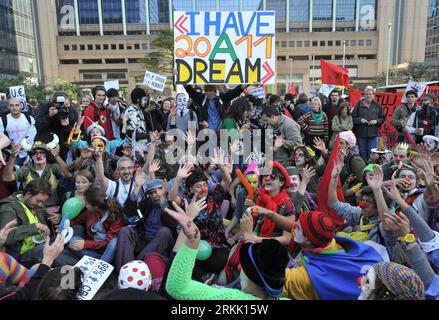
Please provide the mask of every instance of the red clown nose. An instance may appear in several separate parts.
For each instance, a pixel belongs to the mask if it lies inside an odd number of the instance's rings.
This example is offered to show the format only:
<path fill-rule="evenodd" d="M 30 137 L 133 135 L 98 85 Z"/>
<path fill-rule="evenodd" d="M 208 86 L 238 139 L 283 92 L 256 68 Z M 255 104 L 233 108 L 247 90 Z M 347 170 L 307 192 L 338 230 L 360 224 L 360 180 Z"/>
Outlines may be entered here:
<path fill-rule="evenodd" d="M 358 205 L 361 209 L 365 209 L 366 207 L 366 201 L 360 201 L 358 204 Z"/>
<path fill-rule="evenodd" d="M 207 192 L 207 188 L 203 187 L 201 190 L 201 193 L 206 193 Z"/>
<path fill-rule="evenodd" d="M 270 182 L 271 181 L 270 177 L 266 177 L 265 180 L 266 182 Z"/>

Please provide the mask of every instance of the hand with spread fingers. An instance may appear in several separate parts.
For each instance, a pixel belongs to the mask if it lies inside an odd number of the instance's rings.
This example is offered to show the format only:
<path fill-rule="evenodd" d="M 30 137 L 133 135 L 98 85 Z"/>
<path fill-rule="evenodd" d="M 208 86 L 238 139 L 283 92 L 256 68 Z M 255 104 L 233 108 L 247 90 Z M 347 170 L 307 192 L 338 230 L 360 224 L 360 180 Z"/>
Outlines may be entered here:
<path fill-rule="evenodd" d="M 9 234 L 12 230 L 17 229 L 17 220 L 15 219 L 5 225 L 0 231 L 0 247 L 4 245 L 6 242 Z"/>
<path fill-rule="evenodd" d="M 388 213 L 384 213 L 384 228 L 389 231 L 395 231 L 400 236 L 404 236 L 410 233 L 410 224 L 409 220 L 403 213 L 393 214 Z"/>

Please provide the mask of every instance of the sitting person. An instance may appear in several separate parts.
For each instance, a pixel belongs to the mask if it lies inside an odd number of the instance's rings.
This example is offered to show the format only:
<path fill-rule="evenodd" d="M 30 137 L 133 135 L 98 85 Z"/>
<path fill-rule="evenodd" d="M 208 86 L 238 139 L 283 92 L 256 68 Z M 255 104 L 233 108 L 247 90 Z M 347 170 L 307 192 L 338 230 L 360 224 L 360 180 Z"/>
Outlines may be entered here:
<path fill-rule="evenodd" d="M 44 254 L 44 244 L 41 242 L 55 233 L 49 229 L 47 219 L 48 215 L 43 206 L 43 204 L 49 197 L 51 193 L 51 186 L 48 181 L 35 179 L 29 182 L 25 187 L 21 194 L 16 193 L 7 198 L 0 201 L 0 228 L 2 228 L 12 221 L 17 221 L 17 227 L 10 232 L 5 243 L 6 253 L 10 255 L 24 266 L 30 268 L 35 264 L 40 262 Z M 60 253 L 54 262 L 56 266 L 60 266 L 75 263 L 68 254 L 67 249 Z"/>
<path fill-rule="evenodd" d="M 66 192 L 63 196 L 60 203 L 60 207 L 63 208 L 62 207 L 66 200 L 67 200 L 74 197 L 79 198 L 84 204 L 85 202 L 84 197 L 84 193 L 88 190 L 93 186 L 94 178 L 92 172 L 85 170 L 80 170 L 75 172 L 74 178 L 75 186 L 74 190 Z"/>
<path fill-rule="evenodd" d="M 293 167 L 287 167 L 286 170 L 290 178 L 291 182 L 290 187 L 287 191 L 291 198 L 293 202 L 296 213 L 297 214 L 301 213 L 299 212 L 313 211 L 317 209 L 317 205 L 314 198 L 311 193 L 307 191 L 307 187 L 309 182 L 316 173 L 314 169 L 307 166 L 302 169 L 302 175 L 297 168 Z"/>
<path fill-rule="evenodd" d="M 332 170 L 331 181 L 328 190 L 328 204 L 331 209 L 337 212 L 338 215 L 346 220 L 348 226 L 358 229 L 350 232 L 339 232 L 338 235 L 348 237 L 363 242 L 370 240 L 386 247 L 391 259 L 396 258 L 396 234 L 385 227 L 382 222 L 384 212 L 389 212 L 390 199 L 385 198 L 382 190 L 383 182 L 383 175 L 379 166 L 375 166 L 374 173 L 366 176 L 368 186 L 361 188 L 361 200 L 358 206 L 352 206 L 348 203 L 340 202 L 337 197 L 337 182 L 343 163 L 338 161 Z"/>
<path fill-rule="evenodd" d="M 276 299 L 281 295 L 285 279 L 285 269 L 289 260 L 286 248 L 275 239 L 266 239 L 257 244 L 246 243 L 239 252 L 241 264 L 240 282 L 241 290 L 225 288 L 214 288 L 191 279 L 199 245 L 201 234 L 196 224 L 192 222 L 191 217 L 198 214 L 197 210 L 191 207 L 192 203 L 186 209 L 186 213 L 175 204 L 174 208 L 177 212 L 169 209 L 165 209 L 180 225 L 182 229 L 174 249 L 177 253 L 173 261 L 166 280 L 166 291 L 172 298 L 180 300 L 239 300 Z M 241 221 L 242 225 L 246 223 L 252 228 L 252 217 L 248 214 L 247 221 Z"/>
<path fill-rule="evenodd" d="M 69 248 L 72 252 L 72 256 L 76 257 L 78 261 L 85 255 L 102 260 L 111 264 L 112 263 L 116 253 L 117 237 L 123 225 L 123 209 L 119 203 L 114 199 L 107 196 L 103 190 L 92 188 L 84 192 L 84 199 L 87 210 L 71 221 L 71 225 L 75 233 L 69 243 Z"/>
<path fill-rule="evenodd" d="M 163 180 L 155 179 L 146 184 L 144 191 L 147 197 L 137 206 L 143 217 L 137 221 L 134 226 L 122 228 L 119 237 L 117 249 L 116 264 L 116 269 L 119 270 L 125 264 L 133 260 L 144 260 L 149 253 L 155 252 L 159 254 L 169 256 L 177 236 L 176 231 L 176 223 L 165 213 L 164 209 L 168 207 L 166 187 Z M 144 185 L 146 181 L 142 179 L 140 172 L 135 177 L 136 183 L 136 187 L 133 194 L 137 195 L 140 189 Z"/>

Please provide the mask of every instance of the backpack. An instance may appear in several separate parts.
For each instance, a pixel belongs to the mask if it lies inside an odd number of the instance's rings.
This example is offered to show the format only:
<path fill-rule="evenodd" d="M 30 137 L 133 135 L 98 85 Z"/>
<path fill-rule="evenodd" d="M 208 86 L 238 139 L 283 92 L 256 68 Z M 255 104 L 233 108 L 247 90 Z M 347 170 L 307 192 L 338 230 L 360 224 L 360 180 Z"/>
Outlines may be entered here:
<path fill-rule="evenodd" d="M 7 113 L 2 115 L 1 117 L 3 125 L 4 130 L 4 134 L 8 136 L 6 128 L 8 123 L 7 116 L 10 112 Z M 23 112 L 30 126 L 32 126 L 32 121 L 31 117 L 28 113 L 24 112 Z"/>

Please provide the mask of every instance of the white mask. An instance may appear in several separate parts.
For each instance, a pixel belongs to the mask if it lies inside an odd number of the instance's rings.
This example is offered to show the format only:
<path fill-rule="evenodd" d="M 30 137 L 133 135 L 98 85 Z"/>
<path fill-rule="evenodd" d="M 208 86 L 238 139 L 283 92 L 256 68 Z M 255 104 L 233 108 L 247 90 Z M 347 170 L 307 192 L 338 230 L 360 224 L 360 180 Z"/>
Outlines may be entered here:
<path fill-rule="evenodd" d="M 363 275 L 361 286 L 361 293 L 359 297 L 358 296 L 358 300 L 369 300 L 372 293 L 375 289 L 376 283 L 376 275 L 375 271 L 373 267 L 372 266 L 364 277 Z"/>
<path fill-rule="evenodd" d="M 189 111 L 187 104 L 188 104 L 188 100 L 187 96 L 183 93 L 179 93 L 176 98 L 176 102 L 177 108 L 178 109 L 177 113 L 179 116 L 182 112 L 184 117 Z"/>

